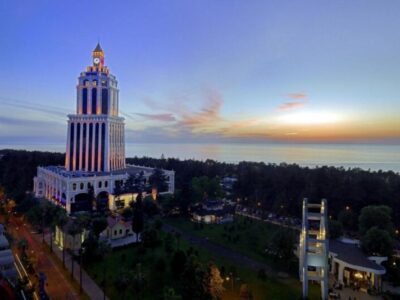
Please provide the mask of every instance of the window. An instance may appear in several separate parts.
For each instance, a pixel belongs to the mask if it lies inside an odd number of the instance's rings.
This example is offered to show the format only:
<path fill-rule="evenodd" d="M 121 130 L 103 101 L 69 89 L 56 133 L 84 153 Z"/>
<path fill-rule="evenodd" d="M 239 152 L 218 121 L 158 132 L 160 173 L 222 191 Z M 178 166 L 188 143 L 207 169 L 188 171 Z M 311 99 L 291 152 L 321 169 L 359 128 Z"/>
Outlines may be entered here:
<path fill-rule="evenodd" d="M 82 91 L 82 112 L 83 114 L 87 114 L 87 109 L 88 97 L 87 88 L 84 88 Z"/>
<path fill-rule="evenodd" d="M 93 86 L 97 86 L 97 80 L 93 80 L 92 83 Z"/>
<path fill-rule="evenodd" d="M 102 91 L 102 114 L 108 114 L 108 90 L 105 88 L 103 88 Z"/>
<path fill-rule="evenodd" d="M 101 188 L 102 188 L 102 182 L 100 180 L 98 183 L 98 187 Z"/>
<path fill-rule="evenodd" d="M 96 88 L 92 88 L 92 93 L 91 106 L 91 110 L 92 114 L 96 114 L 97 102 L 97 90 Z"/>
<path fill-rule="evenodd" d="M 84 183 L 80 183 L 80 189 L 83 190 L 84 188 Z"/>
<path fill-rule="evenodd" d="M 120 229 L 119 232 L 119 234 L 122 234 L 122 229 Z"/>
<path fill-rule="evenodd" d="M 108 181 L 105 181 L 105 186 L 107 189 L 108 185 Z"/>
<path fill-rule="evenodd" d="M 117 235 L 117 230 L 114 230 L 114 235 Z"/>
<path fill-rule="evenodd" d="M 73 183 L 72 187 L 75 192 L 76 189 L 76 183 Z"/>

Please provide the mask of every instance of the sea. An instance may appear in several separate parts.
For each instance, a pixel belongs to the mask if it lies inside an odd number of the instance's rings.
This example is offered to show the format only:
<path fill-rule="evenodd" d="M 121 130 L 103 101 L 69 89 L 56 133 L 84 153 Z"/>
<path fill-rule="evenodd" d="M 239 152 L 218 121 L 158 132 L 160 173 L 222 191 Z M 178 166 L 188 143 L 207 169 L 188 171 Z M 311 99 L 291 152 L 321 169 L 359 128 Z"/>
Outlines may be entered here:
<path fill-rule="evenodd" d="M 366 144 L 292 144 L 270 143 L 259 144 L 229 143 L 212 143 L 208 144 L 200 143 L 126 143 L 126 157 L 132 157 L 136 156 L 139 157 L 145 156 L 157 158 L 163 157 L 171 158 L 205 160 L 210 159 L 222 162 L 236 163 L 242 161 L 250 161 L 279 164 L 284 163 L 290 164 L 294 163 L 303 166 L 313 167 L 322 166 L 331 166 L 349 168 L 360 168 L 366 170 L 376 171 L 380 170 L 385 171 L 393 171 L 400 174 L 400 145 Z M 0 149 L 18 149 L 48 151 L 61 152 L 65 152 L 65 144 L 59 144 L 0 145 Z"/>

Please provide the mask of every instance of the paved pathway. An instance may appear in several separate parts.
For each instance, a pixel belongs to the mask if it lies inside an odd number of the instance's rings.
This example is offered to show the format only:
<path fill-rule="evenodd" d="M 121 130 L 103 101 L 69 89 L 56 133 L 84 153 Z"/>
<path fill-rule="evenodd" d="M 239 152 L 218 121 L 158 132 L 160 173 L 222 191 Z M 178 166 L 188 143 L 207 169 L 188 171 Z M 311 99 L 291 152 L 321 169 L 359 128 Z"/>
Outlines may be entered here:
<path fill-rule="evenodd" d="M 84 269 L 82 269 L 82 287 L 85 292 L 91 299 L 95 300 L 108 299 L 100 288 L 92 278 L 88 275 Z M 79 285 L 80 273 L 80 266 L 78 262 L 74 260 L 74 278 Z M 69 253 L 65 252 L 65 264 L 68 271 L 70 274 L 72 268 L 71 261 L 71 257 Z M 53 243 L 53 252 L 62 263 L 62 250 L 58 246 Z M 48 234 L 45 239 L 47 244 L 50 244 L 50 237 Z"/>

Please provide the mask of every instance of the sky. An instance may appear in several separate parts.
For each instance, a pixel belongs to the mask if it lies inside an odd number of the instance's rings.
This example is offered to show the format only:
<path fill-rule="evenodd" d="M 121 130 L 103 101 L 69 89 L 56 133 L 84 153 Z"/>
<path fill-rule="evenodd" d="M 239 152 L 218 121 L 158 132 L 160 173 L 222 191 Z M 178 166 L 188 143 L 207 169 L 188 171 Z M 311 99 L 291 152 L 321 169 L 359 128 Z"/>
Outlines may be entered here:
<path fill-rule="evenodd" d="M 69 1 L 19 1 L 5 0 L 0 2 L 0 144 L 47 143 L 64 143 L 66 139 L 67 115 L 75 112 L 77 77 L 91 62 L 91 53 L 99 40 L 105 53 L 105 63 L 118 80 L 120 92 L 120 113 L 126 121 L 126 138 L 128 142 L 143 142 L 212 143 L 216 142 L 267 143 L 275 142 L 316 143 L 400 143 L 400 0 L 272 1 L 201 0 Z"/>

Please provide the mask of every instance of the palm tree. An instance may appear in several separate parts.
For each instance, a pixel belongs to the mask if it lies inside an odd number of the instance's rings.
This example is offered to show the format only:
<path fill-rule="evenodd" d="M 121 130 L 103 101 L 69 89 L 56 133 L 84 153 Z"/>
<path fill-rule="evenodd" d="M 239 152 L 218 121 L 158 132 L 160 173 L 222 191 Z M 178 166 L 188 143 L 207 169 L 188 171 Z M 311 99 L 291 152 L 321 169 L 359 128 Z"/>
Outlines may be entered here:
<path fill-rule="evenodd" d="M 76 236 L 81 234 L 82 233 L 84 229 L 81 222 L 79 222 L 79 219 L 77 219 L 70 223 L 67 230 L 69 235 L 71 235 L 73 240 L 72 239 L 71 254 L 71 278 L 73 278 L 74 268 L 74 252 L 75 240 Z"/>
<path fill-rule="evenodd" d="M 53 238 L 56 226 L 58 226 L 62 225 L 61 228 L 67 222 L 67 218 L 68 218 L 65 210 L 58 206 L 57 205 L 53 214 L 53 218 L 51 219 L 50 226 L 51 231 L 50 236 L 50 252 L 54 251 L 53 250 Z"/>
<path fill-rule="evenodd" d="M 62 259 L 64 269 L 65 267 L 65 250 L 66 246 L 65 237 L 66 224 L 68 223 L 68 218 L 66 214 L 65 217 L 61 217 L 61 215 L 60 214 L 60 218 L 57 219 L 57 225 L 60 229 L 62 232 L 63 237 L 62 254 Z"/>

